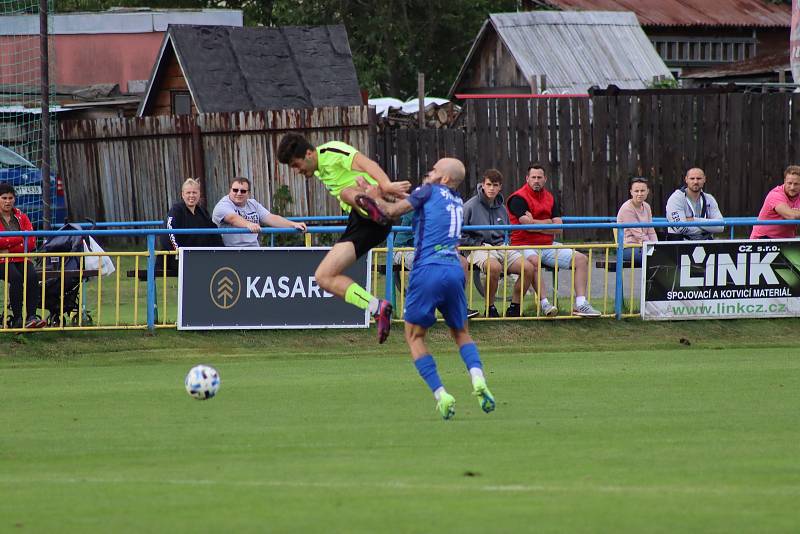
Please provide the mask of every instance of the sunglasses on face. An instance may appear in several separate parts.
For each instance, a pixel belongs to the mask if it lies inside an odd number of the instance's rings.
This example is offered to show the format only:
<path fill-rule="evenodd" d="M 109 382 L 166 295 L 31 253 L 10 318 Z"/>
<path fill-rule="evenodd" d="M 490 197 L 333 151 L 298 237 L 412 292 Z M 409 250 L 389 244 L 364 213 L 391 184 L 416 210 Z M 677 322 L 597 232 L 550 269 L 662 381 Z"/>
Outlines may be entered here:
<path fill-rule="evenodd" d="M 238 194 L 239 193 L 244 194 L 248 193 L 249 189 L 245 189 L 231 188 L 231 191 Z"/>

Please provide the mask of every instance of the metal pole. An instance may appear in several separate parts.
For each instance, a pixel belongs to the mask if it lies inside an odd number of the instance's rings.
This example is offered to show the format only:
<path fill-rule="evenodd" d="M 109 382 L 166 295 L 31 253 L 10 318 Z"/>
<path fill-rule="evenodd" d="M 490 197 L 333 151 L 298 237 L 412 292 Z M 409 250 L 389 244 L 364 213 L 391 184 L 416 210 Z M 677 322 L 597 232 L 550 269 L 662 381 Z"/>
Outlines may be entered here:
<path fill-rule="evenodd" d="M 385 291 L 385 300 L 394 304 L 394 287 L 393 264 L 394 243 L 395 233 L 391 231 L 387 238 L 386 243 L 387 252 L 386 253 L 385 278 L 386 282 Z"/>
<path fill-rule="evenodd" d="M 623 272 L 624 264 L 623 260 L 624 242 L 624 229 L 618 227 L 617 232 L 617 244 L 615 290 L 615 316 L 617 320 L 621 320 L 622 310 L 622 306 L 624 297 L 623 286 Z"/>
<path fill-rule="evenodd" d="M 156 285 L 155 274 L 156 261 L 155 248 L 155 235 L 149 233 L 147 236 L 148 255 L 147 262 L 147 327 L 150 332 L 154 332 L 155 327 Z"/>
<path fill-rule="evenodd" d="M 41 167 L 43 211 L 43 228 L 49 231 L 51 218 L 50 149 L 50 129 L 49 110 L 50 106 L 49 95 L 49 64 L 48 41 L 48 0 L 40 0 L 40 61 L 41 83 L 40 87 L 41 99 Z"/>

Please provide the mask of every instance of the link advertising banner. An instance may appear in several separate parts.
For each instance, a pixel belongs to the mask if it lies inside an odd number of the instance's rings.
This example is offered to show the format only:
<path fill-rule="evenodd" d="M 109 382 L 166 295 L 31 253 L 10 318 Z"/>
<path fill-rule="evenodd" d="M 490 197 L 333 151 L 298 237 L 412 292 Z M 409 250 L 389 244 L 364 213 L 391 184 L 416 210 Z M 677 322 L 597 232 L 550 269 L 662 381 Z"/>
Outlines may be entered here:
<path fill-rule="evenodd" d="M 366 328 L 369 323 L 368 313 L 319 288 L 314 276 L 315 270 L 330 248 L 324 247 L 302 248 L 183 248 L 179 250 L 178 329 L 277 329 L 306 328 Z M 344 273 L 370 291 L 370 254 L 366 254 Z"/>
<path fill-rule="evenodd" d="M 800 315 L 800 239 L 786 240 L 728 240 L 645 243 L 643 252 L 641 313 L 643 319 L 658 320 L 790 317 Z"/>

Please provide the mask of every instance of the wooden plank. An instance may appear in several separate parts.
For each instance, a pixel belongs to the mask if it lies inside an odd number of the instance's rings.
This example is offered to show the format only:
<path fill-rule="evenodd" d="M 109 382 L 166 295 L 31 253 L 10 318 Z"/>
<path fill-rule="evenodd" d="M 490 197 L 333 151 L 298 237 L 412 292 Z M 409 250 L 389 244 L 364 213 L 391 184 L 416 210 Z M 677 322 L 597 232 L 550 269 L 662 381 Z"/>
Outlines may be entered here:
<path fill-rule="evenodd" d="M 560 176 L 560 163 L 559 158 L 557 112 L 557 99 L 547 99 L 546 104 L 547 127 L 548 137 L 548 168 L 549 166 L 548 176 Z M 555 186 L 551 182 L 551 187 Z"/>
<path fill-rule="evenodd" d="M 591 97 L 593 116 L 592 132 L 592 156 L 594 176 L 593 177 L 593 182 L 595 186 L 595 194 L 604 199 L 608 197 L 608 184 L 607 143 L 608 130 L 607 126 L 608 120 L 608 99 L 611 97 Z M 602 200 L 601 206 L 604 206 L 606 200 Z"/>
<path fill-rule="evenodd" d="M 728 134 L 726 142 L 726 153 L 724 157 L 726 167 L 723 171 L 725 181 L 723 187 L 729 191 L 728 206 L 731 202 L 731 199 L 742 196 L 747 179 L 742 167 L 743 161 L 744 143 L 742 126 L 744 115 L 744 95 L 736 93 L 725 96 L 727 110 L 725 124 Z"/>
<path fill-rule="evenodd" d="M 764 135 L 763 110 L 764 102 L 763 95 L 751 95 L 751 105 L 749 106 L 750 116 L 750 124 L 747 126 L 751 136 L 752 143 L 749 158 L 751 163 L 749 176 L 750 178 L 748 192 L 748 197 L 763 199 L 761 183 L 768 179 L 765 175 L 763 166 L 764 144 Z"/>
<path fill-rule="evenodd" d="M 549 186 L 554 193 L 558 190 L 562 209 L 565 214 L 572 214 L 576 213 L 575 199 L 577 195 L 569 173 L 569 163 L 571 159 L 569 133 L 570 113 L 568 102 L 562 99 L 553 99 L 555 111 L 557 140 L 557 152 L 558 170 L 548 174 Z"/>
<path fill-rule="evenodd" d="M 685 113 L 680 109 L 683 103 L 680 96 L 663 95 L 660 99 L 659 125 L 660 147 L 654 147 L 654 157 L 660 164 L 664 190 L 664 196 L 661 200 L 663 213 L 665 207 L 666 199 L 676 187 L 680 187 L 680 171 L 682 155 L 680 153 L 681 142 L 680 138 L 685 130 L 679 122 L 679 116 Z"/>
<path fill-rule="evenodd" d="M 786 162 L 800 162 L 800 94 L 796 94 L 792 93 L 790 100 L 791 110 L 790 129 L 791 133 L 789 155 Z"/>
<path fill-rule="evenodd" d="M 774 97 L 777 102 L 775 106 L 776 116 L 775 125 L 778 130 L 775 147 L 775 159 L 771 161 L 771 176 L 778 177 L 782 176 L 785 167 L 789 161 L 789 142 L 790 136 L 789 123 L 789 119 L 791 111 L 790 102 L 790 95 L 787 93 L 776 93 L 769 96 Z"/>
<path fill-rule="evenodd" d="M 654 216 L 664 216 L 666 198 L 674 189 L 672 180 L 665 177 L 664 173 L 661 129 L 663 113 L 661 106 L 662 97 L 653 94 L 649 99 L 650 110 L 648 136 L 648 156 L 650 164 L 650 176 L 652 177 L 653 191 L 651 206 L 653 210 Z"/>
<path fill-rule="evenodd" d="M 630 96 L 617 96 L 616 133 L 617 157 L 617 169 L 616 174 L 612 177 L 613 181 L 613 197 L 608 197 L 610 202 L 607 206 L 607 214 L 616 214 L 619 206 L 629 198 L 629 188 L 627 187 L 630 176 L 630 157 L 631 111 Z"/>
<path fill-rule="evenodd" d="M 508 125 L 509 125 L 507 166 L 503 173 L 504 176 L 513 176 L 517 174 L 519 165 L 518 143 L 520 138 L 519 125 L 519 117 L 518 108 L 522 108 L 522 103 L 520 99 L 508 99 Z"/>
<path fill-rule="evenodd" d="M 530 99 L 518 99 L 516 105 L 516 164 L 514 167 L 513 175 L 505 177 L 504 184 L 504 193 L 506 196 L 517 188 L 512 189 L 511 186 L 516 184 L 521 179 L 527 168 L 532 160 L 531 149 L 530 101 Z"/>
<path fill-rule="evenodd" d="M 578 111 L 580 134 L 579 150 L 580 164 L 579 179 L 580 183 L 585 184 L 586 203 L 590 215 L 598 216 L 602 213 L 600 203 L 602 200 L 601 196 L 597 194 L 597 184 L 594 175 L 592 161 L 592 127 L 590 121 L 590 100 L 587 98 L 576 99 Z"/>

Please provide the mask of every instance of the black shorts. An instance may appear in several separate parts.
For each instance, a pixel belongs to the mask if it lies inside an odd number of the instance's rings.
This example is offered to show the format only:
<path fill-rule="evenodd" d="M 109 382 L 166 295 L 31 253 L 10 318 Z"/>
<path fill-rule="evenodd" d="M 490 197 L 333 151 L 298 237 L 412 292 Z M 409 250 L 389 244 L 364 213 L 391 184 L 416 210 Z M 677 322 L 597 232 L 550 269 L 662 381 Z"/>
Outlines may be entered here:
<path fill-rule="evenodd" d="M 346 242 L 352 242 L 355 248 L 357 259 L 365 254 L 370 250 L 385 241 L 391 231 L 391 225 L 381 225 L 358 214 L 355 209 L 352 209 L 348 220 L 348 224 L 344 232 L 339 239 L 337 243 Z"/>

